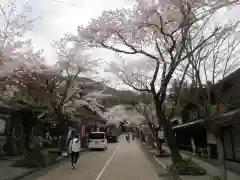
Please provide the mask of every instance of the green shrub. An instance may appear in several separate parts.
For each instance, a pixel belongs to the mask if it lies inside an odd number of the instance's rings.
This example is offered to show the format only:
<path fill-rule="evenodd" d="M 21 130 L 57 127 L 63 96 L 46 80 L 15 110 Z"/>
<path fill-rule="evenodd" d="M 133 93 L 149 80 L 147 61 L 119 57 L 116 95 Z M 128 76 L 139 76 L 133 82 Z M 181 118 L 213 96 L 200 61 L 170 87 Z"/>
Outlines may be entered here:
<path fill-rule="evenodd" d="M 58 155 L 56 154 L 49 153 L 48 151 L 42 151 L 42 155 L 43 161 L 42 163 L 44 167 L 45 166 L 55 163 L 57 160 Z"/>
<path fill-rule="evenodd" d="M 18 167 L 32 168 L 36 168 L 41 166 L 41 164 L 34 160 L 23 158 L 24 159 L 17 160 L 13 165 L 13 166 Z"/>
<path fill-rule="evenodd" d="M 58 155 L 56 154 L 52 154 L 47 151 L 41 150 L 32 150 L 34 151 L 29 151 L 24 154 L 24 158 L 17 161 L 15 163 L 13 166 L 19 167 L 34 168 L 42 166 L 42 167 L 45 166 L 56 163 Z"/>
<path fill-rule="evenodd" d="M 206 170 L 204 169 L 199 165 L 195 162 L 190 159 L 186 159 L 188 160 L 184 160 L 178 163 L 173 164 L 169 166 L 170 169 L 178 173 L 178 174 L 185 175 L 202 175 L 206 174 Z"/>

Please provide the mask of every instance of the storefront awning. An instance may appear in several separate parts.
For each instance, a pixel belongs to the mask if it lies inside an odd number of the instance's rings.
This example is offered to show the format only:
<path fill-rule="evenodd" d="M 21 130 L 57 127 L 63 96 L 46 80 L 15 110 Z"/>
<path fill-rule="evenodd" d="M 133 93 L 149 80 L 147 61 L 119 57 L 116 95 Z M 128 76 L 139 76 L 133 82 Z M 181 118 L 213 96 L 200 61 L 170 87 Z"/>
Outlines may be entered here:
<path fill-rule="evenodd" d="M 172 128 L 173 130 L 183 128 L 190 127 L 198 124 L 202 124 L 206 121 L 204 119 L 201 119 L 187 123 L 181 124 L 182 125 L 177 125 Z"/>
<path fill-rule="evenodd" d="M 236 109 L 236 110 L 231 111 L 223 114 L 215 120 L 216 123 L 221 126 L 232 125 L 240 124 L 239 118 L 240 116 L 240 109 Z"/>
<path fill-rule="evenodd" d="M 240 121 L 238 119 L 238 115 L 240 118 L 240 109 L 236 109 L 236 110 L 231 111 L 223 114 L 219 116 L 219 117 L 214 120 L 216 124 L 220 125 L 221 126 L 232 124 L 240 124 Z M 200 119 L 198 120 L 197 120 L 190 122 L 179 125 L 173 126 L 172 130 L 173 129 L 174 130 L 182 128 L 186 128 L 197 125 L 204 124 L 205 122 L 205 120 L 204 119 Z"/>

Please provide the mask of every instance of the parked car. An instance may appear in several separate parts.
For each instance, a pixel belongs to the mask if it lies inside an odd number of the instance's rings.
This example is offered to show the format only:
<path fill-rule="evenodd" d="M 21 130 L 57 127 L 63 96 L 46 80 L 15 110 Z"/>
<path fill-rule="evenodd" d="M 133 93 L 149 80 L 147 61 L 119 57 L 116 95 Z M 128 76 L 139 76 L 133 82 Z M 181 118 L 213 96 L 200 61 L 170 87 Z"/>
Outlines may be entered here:
<path fill-rule="evenodd" d="M 98 149 L 106 150 L 108 146 L 107 140 L 106 137 L 105 132 L 91 132 L 89 136 L 89 141 L 88 148 L 89 150 Z"/>
<path fill-rule="evenodd" d="M 117 137 L 115 133 L 108 133 L 107 138 L 107 139 L 108 142 L 112 142 L 116 143 L 117 141 Z"/>

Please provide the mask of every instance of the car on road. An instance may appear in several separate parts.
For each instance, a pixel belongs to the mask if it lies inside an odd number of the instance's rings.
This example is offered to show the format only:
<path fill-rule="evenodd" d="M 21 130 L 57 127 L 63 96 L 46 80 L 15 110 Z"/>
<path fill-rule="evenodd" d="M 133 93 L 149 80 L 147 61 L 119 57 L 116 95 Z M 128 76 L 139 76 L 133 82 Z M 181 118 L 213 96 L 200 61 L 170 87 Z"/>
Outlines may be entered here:
<path fill-rule="evenodd" d="M 107 134 L 107 140 L 108 142 L 112 142 L 117 143 L 118 139 L 117 141 L 117 137 L 115 133 L 110 132 L 110 133 Z"/>
<path fill-rule="evenodd" d="M 105 132 L 91 132 L 89 135 L 89 140 L 88 149 L 90 150 L 97 149 L 106 150 L 108 146 L 108 145 Z"/>

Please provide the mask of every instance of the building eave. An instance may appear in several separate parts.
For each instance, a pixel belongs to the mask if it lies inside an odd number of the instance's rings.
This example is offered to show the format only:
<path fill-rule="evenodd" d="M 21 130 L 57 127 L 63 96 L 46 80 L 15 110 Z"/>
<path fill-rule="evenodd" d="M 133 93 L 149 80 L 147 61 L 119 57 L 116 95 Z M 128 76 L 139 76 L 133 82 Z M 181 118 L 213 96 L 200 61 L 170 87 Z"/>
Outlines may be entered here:
<path fill-rule="evenodd" d="M 235 122 L 232 120 L 234 120 L 236 116 L 240 115 L 240 109 L 236 109 L 236 110 L 231 111 L 223 114 L 216 118 L 215 118 L 214 122 L 217 124 L 221 126 L 228 125 L 232 123 L 232 124 L 239 123 L 240 125 L 240 120 L 239 122 Z M 204 124 L 207 121 L 204 119 L 200 119 L 190 122 L 178 125 L 172 127 L 173 130 L 176 130 L 182 128 L 186 128 L 198 125 Z"/>

